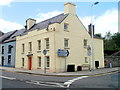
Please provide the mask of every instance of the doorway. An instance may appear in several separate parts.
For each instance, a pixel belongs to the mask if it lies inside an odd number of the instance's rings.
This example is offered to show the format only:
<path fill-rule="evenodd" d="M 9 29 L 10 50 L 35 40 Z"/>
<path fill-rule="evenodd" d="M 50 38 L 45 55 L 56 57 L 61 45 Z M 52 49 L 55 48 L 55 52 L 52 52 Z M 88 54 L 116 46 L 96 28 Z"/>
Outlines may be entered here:
<path fill-rule="evenodd" d="M 28 70 L 32 70 L 32 57 L 28 57 Z"/>
<path fill-rule="evenodd" d="M 95 61 L 95 66 L 98 70 L 99 65 L 99 61 Z"/>
<path fill-rule="evenodd" d="M 75 72 L 75 65 L 68 65 L 67 68 L 67 72 Z"/>

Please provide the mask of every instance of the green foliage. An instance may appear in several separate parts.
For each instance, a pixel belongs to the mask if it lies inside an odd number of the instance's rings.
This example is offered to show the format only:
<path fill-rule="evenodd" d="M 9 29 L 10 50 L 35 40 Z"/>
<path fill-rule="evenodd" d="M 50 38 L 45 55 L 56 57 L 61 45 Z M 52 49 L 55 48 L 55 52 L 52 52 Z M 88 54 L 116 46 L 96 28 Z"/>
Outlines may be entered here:
<path fill-rule="evenodd" d="M 120 50 L 120 33 L 116 33 L 112 35 L 110 32 L 107 32 L 104 38 L 104 50 Z"/>

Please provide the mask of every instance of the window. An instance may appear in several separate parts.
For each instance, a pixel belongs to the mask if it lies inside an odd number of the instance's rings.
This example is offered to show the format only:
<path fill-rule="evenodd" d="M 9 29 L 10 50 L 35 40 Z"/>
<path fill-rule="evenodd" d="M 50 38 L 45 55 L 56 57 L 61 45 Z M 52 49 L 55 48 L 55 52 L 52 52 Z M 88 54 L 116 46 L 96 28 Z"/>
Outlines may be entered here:
<path fill-rule="evenodd" d="M 46 41 L 46 49 L 49 49 L 49 38 L 45 39 Z"/>
<path fill-rule="evenodd" d="M 48 55 L 46 58 L 46 67 L 50 67 L 50 59 Z"/>
<path fill-rule="evenodd" d="M 38 67 L 41 67 L 41 57 L 38 57 Z"/>
<path fill-rule="evenodd" d="M 84 39 L 84 47 L 87 47 L 87 39 Z"/>
<path fill-rule="evenodd" d="M 64 23 L 64 30 L 68 30 L 68 24 L 66 23 Z"/>
<path fill-rule="evenodd" d="M 24 58 L 22 58 L 22 67 L 24 67 Z"/>
<path fill-rule="evenodd" d="M 4 46 L 2 46 L 2 54 L 4 54 Z"/>
<path fill-rule="evenodd" d="M 87 57 L 85 57 L 85 63 L 88 63 Z"/>
<path fill-rule="evenodd" d="M 68 40 L 70 39 L 64 39 L 64 46 L 65 48 L 68 47 Z"/>
<path fill-rule="evenodd" d="M 23 43 L 22 45 L 22 50 L 23 54 L 25 50 L 25 45 Z"/>
<path fill-rule="evenodd" d="M 38 50 L 41 50 L 41 40 L 38 40 Z"/>
<path fill-rule="evenodd" d="M 8 55 L 8 64 L 11 64 L 11 55 Z"/>
<path fill-rule="evenodd" d="M 29 51 L 32 51 L 32 42 L 29 42 Z"/>
<path fill-rule="evenodd" d="M 8 53 L 11 53 L 12 49 L 13 46 L 9 45 L 8 48 Z"/>

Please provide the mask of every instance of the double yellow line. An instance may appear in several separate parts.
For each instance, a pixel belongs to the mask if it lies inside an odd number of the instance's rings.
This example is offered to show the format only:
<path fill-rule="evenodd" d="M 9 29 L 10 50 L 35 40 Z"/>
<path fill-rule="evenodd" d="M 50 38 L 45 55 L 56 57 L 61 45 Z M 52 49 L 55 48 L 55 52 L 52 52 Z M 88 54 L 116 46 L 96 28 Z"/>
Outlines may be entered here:
<path fill-rule="evenodd" d="M 113 72 L 106 73 L 94 75 L 90 75 L 90 77 L 101 76 L 112 74 L 117 73 L 120 71 L 115 71 Z"/>

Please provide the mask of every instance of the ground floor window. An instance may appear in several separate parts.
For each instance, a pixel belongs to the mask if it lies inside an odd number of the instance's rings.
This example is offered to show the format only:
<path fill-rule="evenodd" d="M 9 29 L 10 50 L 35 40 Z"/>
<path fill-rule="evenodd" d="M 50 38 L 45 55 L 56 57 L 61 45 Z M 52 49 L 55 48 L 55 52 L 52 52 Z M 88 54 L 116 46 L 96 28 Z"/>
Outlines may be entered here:
<path fill-rule="evenodd" d="M 38 57 L 38 67 L 41 67 L 41 57 Z"/>
<path fill-rule="evenodd" d="M 22 67 L 24 67 L 24 58 L 22 58 Z"/>
<path fill-rule="evenodd" d="M 11 64 L 11 55 L 8 55 L 8 64 Z"/>
<path fill-rule="evenodd" d="M 50 59 L 48 55 L 46 58 L 46 67 L 50 67 Z"/>

